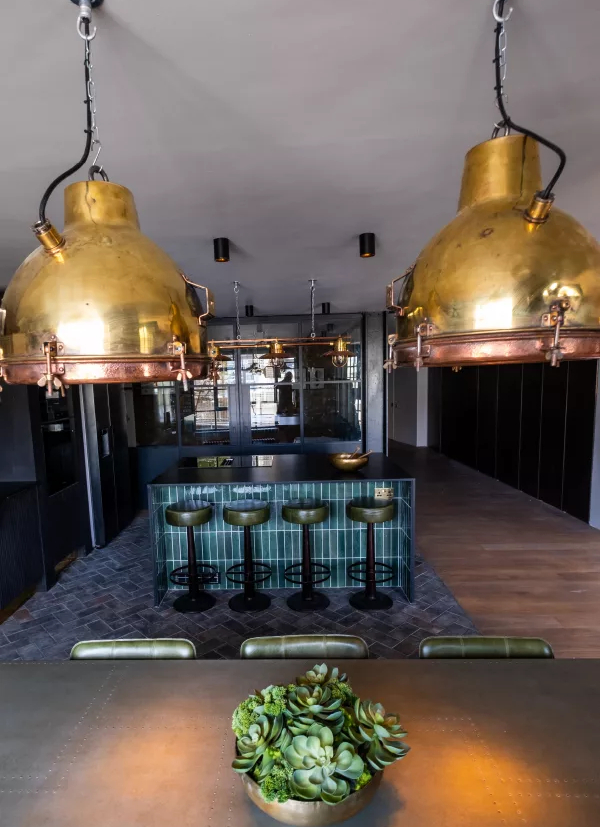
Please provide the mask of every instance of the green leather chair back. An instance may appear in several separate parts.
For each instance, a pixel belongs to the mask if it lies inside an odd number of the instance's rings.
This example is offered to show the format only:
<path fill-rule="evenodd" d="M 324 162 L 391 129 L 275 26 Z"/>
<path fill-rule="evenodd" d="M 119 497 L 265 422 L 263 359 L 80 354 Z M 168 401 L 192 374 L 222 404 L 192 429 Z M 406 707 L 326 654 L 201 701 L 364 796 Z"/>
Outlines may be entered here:
<path fill-rule="evenodd" d="M 196 651 L 193 643 L 185 639 L 126 639 L 122 640 L 110 640 L 82 641 L 74 645 L 70 655 L 71 660 L 89 660 L 122 659 L 132 660 L 143 659 L 196 659 Z"/>
<path fill-rule="evenodd" d="M 241 646 L 240 655 L 242 659 L 306 659 L 310 658 L 321 659 L 331 658 L 348 659 L 369 658 L 368 646 L 362 638 L 348 635 L 307 635 L 298 635 L 248 638 Z"/>
<path fill-rule="evenodd" d="M 555 658 L 551 645 L 541 638 L 472 636 L 467 637 L 441 636 L 425 638 L 421 643 L 419 653 L 420 658 L 464 658 L 468 659 L 483 658 L 497 659 L 502 658 Z"/>

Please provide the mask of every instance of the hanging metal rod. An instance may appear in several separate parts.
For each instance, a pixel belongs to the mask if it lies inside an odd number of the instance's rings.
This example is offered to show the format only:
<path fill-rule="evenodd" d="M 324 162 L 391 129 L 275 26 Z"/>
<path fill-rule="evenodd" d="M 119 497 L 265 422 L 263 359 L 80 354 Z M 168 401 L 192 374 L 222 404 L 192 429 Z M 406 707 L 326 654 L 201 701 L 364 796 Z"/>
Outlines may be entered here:
<path fill-rule="evenodd" d="M 335 339 L 341 338 L 345 341 L 351 341 L 350 336 L 346 336 L 336 337 L 294 338 L 271 338 L 249 339 L 210 340 L 209 345 L 215 345 L 228 348 L 259 347 L 275 342 L 279 343 L 283 346 L 289 346 L 300 345 L 304 346 L 328 344 L 333 345 Z"/>

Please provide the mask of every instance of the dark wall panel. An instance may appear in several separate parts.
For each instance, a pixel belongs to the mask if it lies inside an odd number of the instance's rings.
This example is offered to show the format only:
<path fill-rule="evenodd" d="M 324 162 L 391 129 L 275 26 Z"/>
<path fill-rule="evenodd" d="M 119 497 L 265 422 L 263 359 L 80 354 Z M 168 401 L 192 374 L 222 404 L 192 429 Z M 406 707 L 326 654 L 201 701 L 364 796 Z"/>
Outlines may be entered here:
<path fill-rule="evenodd" d="M 593 449 L 595 403 L 597 379 L 597 360 L 569 362 L 565 443 L 563 492 L 563 510 L 585 521 L 589 520 L 591 485 L 590 461 Z"/>
<path fill-rule="evenodd" d="M 448 456 L 498 479 L 581 519 L 589 519 L 598 361 L 564 363 L 558 368 L 551 368 L 548 364 L 485 366 L 453 372 L 450 368 L 441 369 L 440 451 Z"/>
<path fill-rule="evenodd" d="M 36 481 L 36 472 L 29 409 L 29 399 L 27 386 L 15 385 L 4 385 L 0 401 L 0 481 L 13 482 Z"/>
<path fill-rule="evenodd" d="M 563 467 L 566 414 L 566 403 L 569 365 L 561 365 L 558 369 L 546 364 L 543 370 L 543 386 L 541 422 L 539 483 L 539 498 L 557 508 L 562 508 Z"/>
<path fill-rule="evenodd" d="M 543 364 L 527 364 L 522 366 L 521 425 L 519 476 L 519 486 L 522 491 L 536 498 L 539 496 L 539 478 L 541 413 L 543 382 Z"/>
<path fill-rule="evenodd" d="M 476 462 L 477 450 L 477 368 L 465 368 L 457 372 L 450 370 L 444 370 L 442 380 L 442 416 L 444 420 L 444 424 L 441 436 L 441 451 L 450 457 L 467 465 L 474 466 Z"/>
<path fill-rule="evenodd" d="M 127 439 L 127 419 L 125 401 L 125 396 L 122 384 L 109 385 L 107 387 L 110 409 L 110 418 L 113 441 L 114 477 L 115 481 L 116 503 L 118 515 L 118 531 L 123 530 L 134 519 L 131 496 L 131 480 L 129 462 L 129 449 Z"/>
<path fill-rule="evenodd" d="M 494 365 L 485 370 L 477 369 L 478 375 L 477 431 L 477 469 L 490 476 L 496 476 L 496 439 L 498 392 L 498 368 Z"/>
<path fill-rule="evenodd" d="M 521 425 L 521 410 L 523 365 L 503 365 L 498 367 L 497 443 L 496 448 L 496 475 L 498 479 L 514 487 L 519 487 L 519 468 Z"/>
<path fill-rule="evenodd" d="M 6 496 L 2 489 L 8 487 L 0 484 L 0 609 L 4 608 L 26 590 L 36 586 L 43 576 L 42 546 L 38 513 L 38 492 L 37 485 L 33 483 Z"/>

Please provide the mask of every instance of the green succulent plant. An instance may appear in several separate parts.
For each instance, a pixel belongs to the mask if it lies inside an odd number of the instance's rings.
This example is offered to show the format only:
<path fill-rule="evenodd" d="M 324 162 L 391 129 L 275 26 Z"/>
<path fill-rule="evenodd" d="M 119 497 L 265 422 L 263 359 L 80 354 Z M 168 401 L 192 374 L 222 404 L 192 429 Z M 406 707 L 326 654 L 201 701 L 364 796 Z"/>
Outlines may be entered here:
<path fill-rule="evenodd" d="M 238 756 L 233 763 L 233 769 L 241 773 L 247 773 L 256 767 L 254 774 L 257 781 L 262 781 L 273 768 L 278 753 L 283 742 L 287 748 L 291 740 L 289 733 L 285 732 L 281 743 L 280 738 L 283 728 L 283 716 L 281 715 L 271 718 L 262 714 L 248 729 L 248 733 L 237 740 L 237 748 Z"/>
<path fill-rule="evenodd" d="M 339 675 L 339 670 L 335 666 L 332 670 L 325 664 L 316 665 L 304 675 L 297 678 L 296 682 L 299 686 L 312 685 L 322 685 L 339 681 L 341 682 L 346 681 L 346 674 Z"/>
<path fill-rule="evenodd" d="M 342 698 L 333 698 L 331 687 L 318 684 L 298 686 L 289 693 L 285 713 L 288 729 L 295 735 L 304 735 L 315 722 L 326 725 L 337 735 L 342 729 L 344 724 L 344 714 L 341 708 Z"/>
<path fill-rule="evenodd" d="M 288 692 L 288 688 L 284 686 L 271 685 L 256 693 L 259 703 L 256 709 L 259 715 L 267 714 L 265 715 L 275 716 L 283 713 L 286 707 Z"/>
<path fill-rule="evenodd" d="M 294 737 L 291 744 L 284 751 L 285 760 L 294 768 L 289 783 L 290 791 L 295 798 L 302 800 L 315 800 L 320 799 L 329 804 L 337 804 L 350 794 L 349 779 L 355 781 L 364 773 L 364 761 L 356 752 L 354 746 L 348 742 L 343 741 L 334 748 L 334 734 L 330 728 L 315 723 L 309 730 L 307 735 L 298 735 Z"/>
<path fill-rule="evenodd" d="M 260 787 L 263 798 L 268 802 L 277 801 L 282 804 L 289 799 L 291 794 L 289 783 L 293 771 L 287 761 L 276 763 L 271 771 L 262 782 Z"/>
<path fill-rule="evenodd" d="M 233 714 L 232 721 L 232 728 L 237 737 L 239 738 L 248 733 L 250 725 L 256 721 L 260 713 L 256 711 L 261 702 L 258 696 L 251 696 L 239 704 Z"/>
<path fill-rule="evenodd" d="M 376 771 L 381 770 L 403 757 L 410 749 L 402 740 L 406 734 L 396 714 L 387 713 L 382 705 L 368 700 L 362 701 L 357 698 L 354 704 L 354 717 L 357 725 L 349 727 L 349 735 L 355 744 L 368 744 L 366 759 L 371 768 Z"/>
<path fill-rule="evenodd" d="M 337 669 L 317 664 L 295 683 L 287 685 L 270 685 L 242 701 L 233 713 L 232 727 L 236 735 L 237 754 L 232 767 L 239 773 L 245 773 L 258 784 L 264 801 L 282 803 L 291 798 L 302 801 L 321 801 L 334 805 L 369 784 L 375 774 L 405 755 L 409 748 L 402 740 L 406 734 L 396 715 L 388 714 L 382 706 L 367 700 L 363 702 L 354 693 L 344 674 L 340 675 Z"/>

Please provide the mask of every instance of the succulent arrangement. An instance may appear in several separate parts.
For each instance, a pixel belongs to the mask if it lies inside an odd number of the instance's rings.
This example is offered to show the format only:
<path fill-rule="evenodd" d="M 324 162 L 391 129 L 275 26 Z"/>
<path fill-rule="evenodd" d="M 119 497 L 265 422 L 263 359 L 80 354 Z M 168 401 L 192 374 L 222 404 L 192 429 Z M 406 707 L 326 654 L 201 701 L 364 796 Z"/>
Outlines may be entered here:
<path fill-rule="evenodd" d="M 337 668 L 329 669 L 325 663 L 314 667 L 288 686 L 272 685 L 254 693 L 237 707 L 233 715 L 232 727 L 237 739 L 237 756 L 233 762 L 233 769 L 240 773 L 247 773 L 260 787 L 262 796 L 267 802 L 277 801 L 282 803 L 290 799 L 336 804 L 369 783 L 375 773 L 403 757 L 410 750 L 403 740 L 406 734 L 395 714 L 386 713 L 382 705 L 356 696 L 346 678 Z"/>

